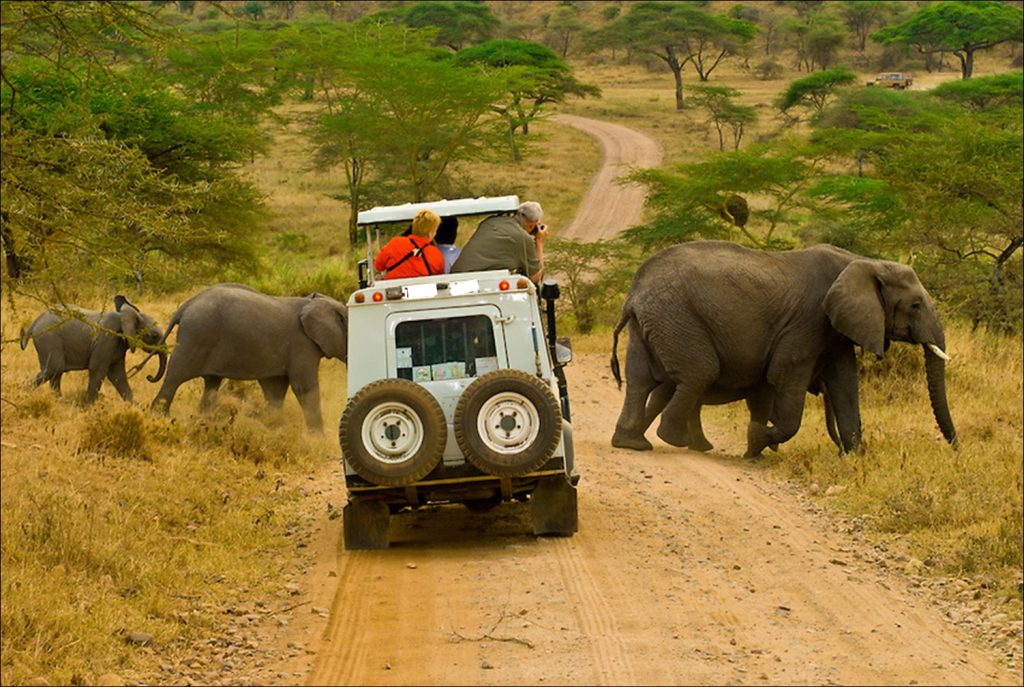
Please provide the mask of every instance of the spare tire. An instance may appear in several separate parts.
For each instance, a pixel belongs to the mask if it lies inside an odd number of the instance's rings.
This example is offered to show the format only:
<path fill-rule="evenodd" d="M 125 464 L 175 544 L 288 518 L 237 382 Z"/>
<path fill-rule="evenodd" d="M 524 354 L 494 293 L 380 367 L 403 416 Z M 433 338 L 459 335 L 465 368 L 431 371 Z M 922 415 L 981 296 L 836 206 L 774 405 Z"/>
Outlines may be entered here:
<path fill-rule="evenodd" d="M 366 385 L 350 399 L 342 415 L 339 429 L 340 443 L 345 459 L 360 477 L 374 484 L 385 486 L 404 486 L 420 480 L 433 470 L 441 460 L 447 437 L 447 427 L 442 409 L 434 397 L 421 386 L 405 379 L 382 379 Z"/>
<path fill-rule="evenodd" d="M 510 369 L 491 372 L 477 379 L 466 388 L 456 407 L 454 419 L 455 437 L 468 462 L 487 474 L 508 477 L 520 476 L 536 470 L 551 458 L 560 440 L 562 421 L 558 402 L 548 386 L 538 378 L 523 371 Z"/>

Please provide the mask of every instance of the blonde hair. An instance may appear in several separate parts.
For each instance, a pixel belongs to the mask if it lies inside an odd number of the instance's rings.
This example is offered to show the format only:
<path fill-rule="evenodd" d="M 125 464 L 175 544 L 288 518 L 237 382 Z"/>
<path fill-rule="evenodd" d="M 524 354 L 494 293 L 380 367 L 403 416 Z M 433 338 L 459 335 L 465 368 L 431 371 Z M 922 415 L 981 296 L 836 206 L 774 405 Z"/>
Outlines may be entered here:
<path fill-rule="evenodd" d="M 436 231 L 440 223 L 440 217 L 432 211 L 428 210 L 420 210 L 414 217 L 412 221 L 412 234 L 422 237 L 427 237 L 431 234 Z"/>

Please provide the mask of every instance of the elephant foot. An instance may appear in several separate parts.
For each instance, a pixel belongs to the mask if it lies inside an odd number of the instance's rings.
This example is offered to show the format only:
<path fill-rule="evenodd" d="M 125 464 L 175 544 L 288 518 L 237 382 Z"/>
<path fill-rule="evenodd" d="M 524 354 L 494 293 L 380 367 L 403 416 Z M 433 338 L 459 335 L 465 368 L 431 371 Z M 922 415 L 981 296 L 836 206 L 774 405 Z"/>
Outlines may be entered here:
<path fill-rule="evenodd" d="M 707 437 L 700 436 L 689 443 L 690 450 L 701 452 L 708 452 L 714 448 L 712 444 L 705 438 Z"/>
<path fill-rule="evenodd" d="M 777 451 L 778 442 L 774 441 L 771 435 L 771 431 L 766 425 L 755 422 L 750 422 L 748 426 L 748 431 L 747 442 L 748 448 L 745 457 L 750 458 L 760 456 L 763 450 L 770 445 L 774 445 Z"/>
<path fill-rule="evenodd" d="M 648 451 L 653 449 L 652 444 L 641 435 L 630 434 L 617 429 L 613 435 L 611 442 L 612 446 L 618 448 L 624 448 L 641 451 Z"/>
<path fill-rule="evenodd" d="M 658 437 L 670 445 L 678 447 L 686 447 L 690 445 L 690 438 L 685 429 L 681 430 L 674 426 L 667 424 L 663 421 L 659 426 L 656 433 Z"/>

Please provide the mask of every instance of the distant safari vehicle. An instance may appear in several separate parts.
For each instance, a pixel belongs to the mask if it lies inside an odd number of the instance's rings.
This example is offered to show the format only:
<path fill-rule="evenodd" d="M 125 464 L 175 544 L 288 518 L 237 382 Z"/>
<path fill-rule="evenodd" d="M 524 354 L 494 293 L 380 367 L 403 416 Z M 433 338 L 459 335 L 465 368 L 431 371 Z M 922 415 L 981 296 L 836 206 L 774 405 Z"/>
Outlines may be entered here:
<path fill-rule="evenodd" d="M 885 88 L 891 88 L 899 90 L 905 90 L 914 82 L 911 74 L 899 72 L 877 74 L 874 80 L 866 82 L 866 86 L 877 86 Z"/>

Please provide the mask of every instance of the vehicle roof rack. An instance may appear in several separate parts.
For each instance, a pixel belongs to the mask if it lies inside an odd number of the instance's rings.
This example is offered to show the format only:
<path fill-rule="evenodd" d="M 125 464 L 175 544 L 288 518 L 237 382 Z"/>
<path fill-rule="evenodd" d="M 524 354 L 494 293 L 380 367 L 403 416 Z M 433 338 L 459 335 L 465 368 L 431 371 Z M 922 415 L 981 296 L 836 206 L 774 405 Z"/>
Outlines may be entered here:
<path fill-rule="evenodd" d="M 379 206 L 358 213 L 357 224 L 361 226 L 382 223 L 397 222 L 410 220 L 421 210 L 431 210 L 440 216 L 452 216 L 475 215 L 499 212 L 515 212 L 520 204 L 517 194 L 507 196 L 468 198 L 414 203 L 392 206 Z"/>

